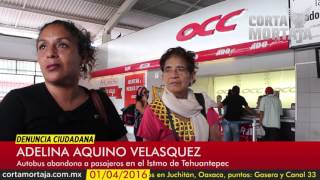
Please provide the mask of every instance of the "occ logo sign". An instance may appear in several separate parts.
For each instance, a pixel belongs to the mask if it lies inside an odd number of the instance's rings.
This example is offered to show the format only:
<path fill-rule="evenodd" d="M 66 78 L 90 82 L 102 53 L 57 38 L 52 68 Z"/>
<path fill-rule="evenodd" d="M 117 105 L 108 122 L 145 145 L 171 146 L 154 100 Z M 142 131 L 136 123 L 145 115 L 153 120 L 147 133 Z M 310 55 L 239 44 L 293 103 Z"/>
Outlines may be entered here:
<path fill-rule="evenodd" d="M 237 24 L 227 25 L 226 26 L 227 21 L 236 16 L 240 15 L 244 10 L 245 9 L 239 9 L 241 10 L 234 11 L 224 16 L 220 15 L 212 17 L 206 20 L 200 24 L 196 22 L 187 25 L 180 30 L 175 38 L 179 41 L 185 41 L 190 39 L 197 35 L 202 36 L 214 35 L 215 30 L 222 32 L 232 31 L 236 28 Z M 212 29 L 206 30 L 207 26 L 211 23 L 216 21 L 217 22 L 215 28 L 216 29 Z"/>

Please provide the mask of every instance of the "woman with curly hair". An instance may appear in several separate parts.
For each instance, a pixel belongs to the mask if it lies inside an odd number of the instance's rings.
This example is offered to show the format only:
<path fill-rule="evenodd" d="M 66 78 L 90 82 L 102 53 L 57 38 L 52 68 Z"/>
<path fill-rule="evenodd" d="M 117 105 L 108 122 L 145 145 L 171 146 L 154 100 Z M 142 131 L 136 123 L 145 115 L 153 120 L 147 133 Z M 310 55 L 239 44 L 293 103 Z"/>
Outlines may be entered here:
<path fill-rule="evenodd" d="M 96 140 L 126 140 L 126 130 L 114 106 L 108 97 L 101 91 L 91 91 L 78 85 L 81 76 L 86 78 L 94 66 L 95 60 L 95 49 L 91 46 L 90 33 L 83 29 L 78 28 L 72 22 L 66 21 L 56 20 L 43 26 L 40 30 L 39 37 L 36 42 L 37 54 L 37 59 L 46 82 L 27 87 L 10 91 L 3 100 L 0 105 L 0 140 L 14 140 L 17 134 L 96 134 Z"/>

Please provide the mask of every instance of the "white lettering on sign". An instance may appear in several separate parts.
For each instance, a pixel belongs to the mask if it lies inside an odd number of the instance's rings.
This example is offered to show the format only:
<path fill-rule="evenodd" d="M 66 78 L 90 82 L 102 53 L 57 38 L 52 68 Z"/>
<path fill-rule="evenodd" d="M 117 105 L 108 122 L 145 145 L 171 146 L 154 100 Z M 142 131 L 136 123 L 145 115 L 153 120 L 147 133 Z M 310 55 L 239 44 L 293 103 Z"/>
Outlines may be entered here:
<path fill-rule="evenodd" d="M 254 43 L 250 46 L 250 50 L 261 49 L 259 48 L 264 48 L 268 47 L 269 43 L 268 45 L 268 41 L 264 41 L 262 42 L 258 42 Z"/>
<path fill-rule="evenodd" d="M 136 84 L 141 83 L 141 80 L 138 78 L 134 79 L 128 80 L 128 84 Z"/>
<path fill-rule="evenodd" d="M 107 79 L 102 79 L 100 82 L 100 87 L 106 87 L 111 86 L 118 85 L 118 79 L 116 78 L 105 78 Z"/>
<path fill-rule="evenodd" d="M 149 63 L 143 63 L 145 64 L 141 64 L 139 67 L 139 69 L 142 69 L 149 68 L 151 64 Z"/>
<path fill-rule="evenodd" d="M 111 95 L 115 94 L 115 89 L 107 89 L 107 93 L 109 94 L 113 94 Z"/>
<path fill-rule="evenodd" d="M 126 90 L 127 92 L 132 91 L 137 91 L 137 89 L 141 86 L 128 86 L 130 87 L 126 87 Z"/>
<path fill-rule="evenodd" d="M 126 66 L 125 69 L 125 71 L 130 71 L 131 70 L 131 66 Z"/>
<path fill-rule="evenodd" d="M 232 55 L 235 50 L 236 49 L 224 48 L 226 49 L 221 49 L 217 51 L 216 55 Z"/>

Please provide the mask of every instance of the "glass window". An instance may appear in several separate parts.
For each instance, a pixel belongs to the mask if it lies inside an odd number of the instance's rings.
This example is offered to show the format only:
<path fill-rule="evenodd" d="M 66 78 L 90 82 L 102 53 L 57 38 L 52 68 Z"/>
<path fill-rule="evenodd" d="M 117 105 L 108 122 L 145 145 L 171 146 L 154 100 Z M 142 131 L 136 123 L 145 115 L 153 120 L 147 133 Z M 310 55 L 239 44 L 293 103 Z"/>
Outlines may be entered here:
<path fill-rule="evenodd" d="M 16 74 L 16 61 L 14 60 L 8 60 L 0 59 L 0 73 L 3 73 Z"/>
<path fill-rule="evenodd" d="M 37 61 L 36 63 L 36 74 L 34 75 L 38 75 L 42 76 L 42 74 L 39 63 Z"/>
<path fill-rule="evenodd" d="M 35 62 L 23 61 L 17 61 L 17 74 L 33 75 L 35 75 L 35 71 L 36 67 Z"/>
<path fill-rule="evenodd" d="M 0 74 L 0 102 L 6 94 L 10 91 L 14 89 L 25 87 L 34 84 L 34 76 L 24 75 L 5 74 Z"/>
<path fill-rule="evenodd" d="M 43 76 L 35 76 L 35 83 L 41 83 L 45 81 Z"/>
<path fill-rule="evenodd" d="M 37 62 L 27 61 L 14 60 L 0 59 L 0 102 L 6 94 L 10 91 L 14 89 L 20 88 L 32 85 L 36 83 L 44 82 L 40 68 Z"/>

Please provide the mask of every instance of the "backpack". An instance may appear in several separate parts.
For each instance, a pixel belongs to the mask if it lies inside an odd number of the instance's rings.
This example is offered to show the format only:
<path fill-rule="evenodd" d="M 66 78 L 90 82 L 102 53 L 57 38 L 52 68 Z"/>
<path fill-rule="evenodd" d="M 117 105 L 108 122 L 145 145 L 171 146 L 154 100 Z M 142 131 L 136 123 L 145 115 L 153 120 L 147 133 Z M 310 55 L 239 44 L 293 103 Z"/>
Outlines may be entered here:
<path fill-rule="evenodd" d="M 207 120 L 207 116 L 205 106 L 205 100 L 202 93 L 194 93 L 195 97 L 198 102 L 202 107 L 201 113 Z"/>
<path fill-rule="evenodd" d="M 134 125 L 135 121 L 135 104 L 131 104 L 126 107 L 127 108 L 122 109 L 122 119 L 124 124 L 127 125 Z"/>
<path fill-rule="evenodd" d="M 201 114 L 207 119 L 206 109 L 205 104 L 205 100 L 202 93 L 194 93 L 195 95 L 195 97 L 198 102 L 202 107 Z M 215 110 L 212 113 L 208 114 L 210 117 L 211 115 L 214 120 L 215 121 L 219 121 L 219 115 Z"/>

